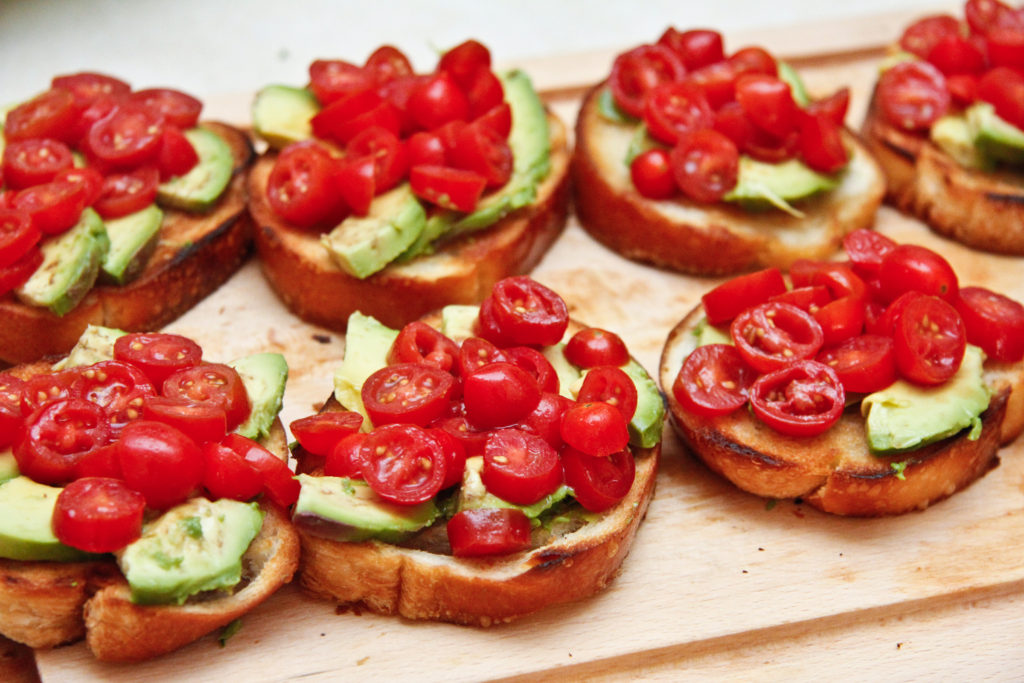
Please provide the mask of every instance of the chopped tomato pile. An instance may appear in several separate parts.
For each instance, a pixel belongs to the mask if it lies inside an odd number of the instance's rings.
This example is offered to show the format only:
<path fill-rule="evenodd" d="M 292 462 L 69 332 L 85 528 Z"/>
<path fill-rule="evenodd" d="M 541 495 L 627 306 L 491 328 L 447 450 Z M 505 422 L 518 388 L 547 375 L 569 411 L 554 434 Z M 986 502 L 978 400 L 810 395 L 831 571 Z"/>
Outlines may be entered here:
<path fill-rule="evenodd" d="M 409 323 L 399 333 L 388 353 L 388 365 L 372 374 L 361 387 L 361 397 L 374 428 L 360 433 L 361 416 L 350 412 L 327 412 L 294 422 L 290 429 L 304 449 L 325 459 L 325 475 L 363 479 L 383 500 L 404 505 L 421 504 L 462 481 L 467 457 L 483 456 L 481 478 L 488 492 L 517 505 L 535 504 L 566 483 L 584 508 L 597 513 L 623 500 L 633 484 L 635 468 L 627 427 L 637 407 L 637 391 L 632 379 L 619 367 L 630 359 L 621 338 L 605 330 L 585 329 L 572 336 L 564 349 L 567 362 L 588 369 L 575 401 L 561 395 L 558 375 L 539 347 L 560 342 L 569 323 L 566 305 L 556 293 L 524 275 L 501 280 L 481 306 L 476 334 L 459 344 L 422 322 Z M 530 523 L 520 509 L 466 509 L 452 516 L 447 528 L 453 554 L 461 556 L 513 552 L 530 546 Z"/>
<path fill-rule="evenodd" d="M 132 90 L 128 83 L 102 74 L 84 72 L 53 78 L 50 89 L 9 111 L 3 124 L 4 146 L 0 176 L 0 295 L 26 281 L 43 260 L 37 244 L 47 236 L 61 234 L 76 224 L 84 208 L 91 207 L 103 218 L 116 218 L 141 210 L 154 201 L 160 181 L 189 172 L 198 161 L 198 155 L 182 131 L 197 125 L 202 102 L 180 91 L 168 89 Z M 76 152 L 85 164 L 76 163 Z"/>
<path fill-rule="evenodd" d="M 796 157 L 818 172 L 833 173 L 845 166 L 849 158 L 842 141 L 842 128 L 850 95 L 846 88 L 829 97 L 801 107 L 795 102 L 790 84 L 780 77 L 777 60 L 761 47 L 746 47 L 726 57 L 721 34 L 707 30 L 680 31 L 670 27 L 655 44 L 644 44 L 616 57 L 608 83 L 617 108 L 631 117 L 642 120 L 652 138 L 663 144 L 636 155 L 630 166 L 632 181 L 640 194 L 657 200 L 672 197 L 681 191 L 686 198 L 707 203 L 720 201 L 737 183 L 740 154 L 773 164 Z"/>
<path fill-rule="evenodd" d="M 248 418 L 251 406 L 243 381 L 231 366 L 203 362 L 201 348 L 189 339 L 171 334 L 143 333 L 121 336 L 114 345 L 114 359 L 20 379 L 9 373 L 0 373 L 0 448 L 11 447 L 20 473 L 42 484 L 63 486 L 54 520 L 55 534 L 64 544 L 91 552 L 114 552 L 140 536 L 143 509 L 165 510 L 201 490 L 215 498 L 248 500 L 261 493 L 279 505 L 288 506 L 296 500 L 299 487 L 286 463 L 256 442 L 231 431 Z"/>
<path fill-rule="evenodd" d="M 1018 128 L 1024 128 L 1024 10 L 1012 8 L 999 0 L 969 0 L 965 3 L 963 20 L 947 14 L 930 16 L 919 20 L 905 30 L 900 40 L 900 48 L 920 59 L 901 62 L 888 69 L 880 76 L 878 94 L 881 111 L 890 123 L 908 130 L 926 130 L 950 110 L 964 108 L 980 101 L 992 104 L 997 115 Z"/>
<path fill-rule="evenodd" d="M 980 347 L 992 360 L 1014 362 L 1024 359 L 1024 306 L 1012 299 L 980 287 L 961 287 L 950 264 L 936 252 L 921 246 L 897 243 L 878 233 L 859 229 L 844 239 L 848 262 L 795 261 L 790 272 L 791 290 L 778 269 L 773 268 L 734 278 L 705 294 L 702 301 L 708 323 L 728 326 L 732 344 L 701 345 L 685 359 L 672 388 L 674 395 L 687 411 L 706 416 L 726 415 L 749 404 L 756 416 L 781 433 L 799 436 L 823 433 L 840 418 L 848 393 L 865 394 L 881 390 L 900 378 L 924 386 L 942 385 L 960 368 L 967 342 Z"/>
<path fill-rule="evenodd" d="M 316 139 L 295 143 L 283 149 L 268 180 L 268 198 L 276 214 L 298 227 L 321 227 L 337 223 L 347 215 L 366 215 L 374 197 L 408 179 L 414 194 L 435 205 L 464 212 L 472 211 L 485 191 L 505 185 L 511 176 L 514 158 L 507 141 L 512 125 L 511 109 L 505 101 L 503 85 L 491 68 L 490 51 L 477 41 L 469 40 L 443 54 L 434 73 L 416 74 L 405 54 L 392 46 L 379 47 L 362 66 L 339 60 L 316 60 L 310 67 L 310 88 L 323 108 L 310 120 Z"/>

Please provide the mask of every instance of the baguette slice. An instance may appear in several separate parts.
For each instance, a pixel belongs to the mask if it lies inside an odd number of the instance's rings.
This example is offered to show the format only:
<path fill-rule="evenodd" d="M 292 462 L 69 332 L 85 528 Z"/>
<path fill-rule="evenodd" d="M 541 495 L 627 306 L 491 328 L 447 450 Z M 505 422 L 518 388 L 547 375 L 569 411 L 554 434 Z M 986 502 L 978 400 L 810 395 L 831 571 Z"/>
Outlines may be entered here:
<path fill-rule="evenodd" d="M 222 123 L 204 122 L 203 126 L 219 134 L 230 146 L 235 160 L 234 177 L 220 199 L 208 212 L 198 214 L 166 209 L 157 247 L 139 277 L 124 286 L 99 285 L 95 287 L 76 308 L 63 316 L 20 302 L 10 293 L 0 297 L 0 361 L 15 364 L 68 352 L 89 323 L 133 331 L 147 331 L 160 328 L 184 313 L 227 280 L 240 266 L 247 255 L 251 229 L 245 206 L 245 176 L 254 156 L 251 140 L 241 131 Z"/>
<path fill-rule="evenodd" d="M 183 605 L 142 606 L 131 603 L 129 586 L 112 559 L 80 562 L 34 562 L 0 559 L 0 634 L 34 648 L 50 648 L 84 638 L 96 658 L 107 661 L 139 661 L 171 652 L 244 615 L 290 581 L 299 564 L 299 539 L 285 512 L 269 502 L 260 505 L 265 514 L 262 528 L 242 558 L 242 582 L 232 595 L 192 598 Z M 277 419 L 263 445 L 284 459 L 288 454 L 285 430 Z M 12 372 L 23 378 L 50 370 L 47 362 L 15 367 Z"/>
<path fill-rule="evenodd" d="M 887 180 L 886 200 L 901 210 L 925 222 L 934 232 L 974 248 L 992 252 L 1019 255 L 1024 254 L 1024 175 L 1010 171 L 987 171 L 965 167 L 936 145 L 925 135 L 903 130 L 887 122 L 879 109 L 876 92 L 872 98 L 863 127 L 864 140 L 884 170 Z"/>
<path fill-rule="evenodd" d="M 856 229 L 871 227 L 884 192 L 884 179 L 880 169 L 856 137 L 848 132 L 843 139 L 852 155 L 842 182 L 832 190 L 798 202 L 805 218 L 798 218 L 777 210 L 751 211 L 728 203 L 702 204 L 683 199 L 653 200 L 641 196 L 634 188 L 625 159 L 636 126 L 608 122 L 599 112 L 598 102 L 604 83 L 589 90 L 576 122 L 576 143 L 572 166 L 575 209 L 583 227 L 599 241 L 625 257 L 696 275 L 719 275 L 773 266 L 785 268 L 798 258 L 823 259 L 839 248 L 843 236 Z"/>
<path fill-rule="evenodd" d="M 514 212 L 488 228 L 465 235 L 441 246 L 436 253 L 393 264 L 361 281 L 345 273 L 332 261 L 316 233 L 290 227 L 274 213 L 266 197 L 267 181 L 277 155 L 267 153 L 255 163 L 249 178 L 249 209 L 255 224 L 255 240 L 265 275 L 288 308 L 308 322 L 343 332 L 350 314 L 358 310 L 395 329 L 447 304 L 473 304 L 484 298 L 498 279 L 531 271 L 560 233 L 566 222 L 568 207 L 568 145 L 564 125 L 552 114 L 547 117 L 551 133 L 551 171 L 539 187 L 534 204 Z"/>
<path fill-rule="evenodd" d="M 704 314 L 700 306 L 680 322 L 668 336 L 660 364 L 660 381 L 668 400 L 673 425 L 689 448 L 711 469 L 747 492 L 770 498 L 800 498 L 823 511 L 841 515 L 864 516 L 894 515 L 925 507 L 960 490 L 998 464 L 998 449 L 1018 436 L 1024 424 L 1024 362 L 1010 364 L 985 361 L 985 381 L 993 391 L 989 408 L 982 414 L 983 428 L 978 440 L 969 440 L 965 432 L 914 451 L 879 458 L 868 451 L 863 419 L 856 409 L 848 409 L 829 431 L 814 437 L 791 437 L 776 432 L 742 409 L 724 417 L 702 418 L 682 410 L 671 389 L 684 359 L 695 347 L 694 329 Z M 895 462 L 906 462 L 902 480 L 890 464 Z"/>

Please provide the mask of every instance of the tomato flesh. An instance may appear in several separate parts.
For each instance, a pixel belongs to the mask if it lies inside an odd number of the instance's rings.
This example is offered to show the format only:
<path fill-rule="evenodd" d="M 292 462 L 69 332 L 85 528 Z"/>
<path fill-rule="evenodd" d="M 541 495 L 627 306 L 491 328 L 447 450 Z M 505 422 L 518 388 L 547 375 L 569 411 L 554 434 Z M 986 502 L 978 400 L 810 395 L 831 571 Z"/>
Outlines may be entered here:
<path fill-rule="evenodd" d="M 514 428 L 493 431 L 488 438 L 484 451 L 481 478 L 487 490 L 506 501 L 521 505 L 530 505 L 540 500 L 558 488 L 563 479 L 562 466 L 558 454 L 550 444 L 539 436 Z"/>
<path fill-rule="evenodd" d="M 27 254 L 41 240 L 41 233 L 33 224 L 30 217 L 26 212 L 3 208 L 0 212 L 0 267 L 8 267 L 17 262 Z"/>
<path fill-rule="evenodd" d="M 530 521 L 521 510 L 512 508 L 480 508 L 463 510 L 457 513 L 448 521 L 446 529 L 453 555 L 457 557 L 476 557 L 509 554 L 530 548 Z"/>
<path fill-rule="evenodd" d="M 267 198 L 274 211 L 291 224 L 306 228 L 328 223 L 344 213 L 344 205 L 336 191 L 335 182 L 337 163 L 327 150 L 316 142 L 301 142 L 288 146 L 278 156 L 267 182 Z"/>
<path fill-rule="evenodd" d="M 202 351 L 198 344 L 186 337 L 167 333 L 131 333 L 120 337 L 114 343 L 114 359 L 130 363 L 142 370 L 155 386 L 162 386 L 167 377 L 179 371 L 198 365 L 202 358 Z"/>
<path fill-rule="evenodd" d="M 670 154 L 670 161 L 676 181 L 683 194 L 695 201 L 706 203 L 714 203 L 719 201 L 736 185 L 739 171 L 739 151 L 734 142 L 724 135 L 713 129 L 704 129 L 691 134 L 679 144 L 675 146 Z"/>
<path fill-rule="evenodd" d="M 112 478 L 88 477 L 71 482 L 58 495 L 54 510 L 52 523 L 55 536 L 64 544 L 90 553 L 110 553 L 121 549 L 141 536 L 145 497 L 120 480 Z"/>
<path fill-rule="evenodd" d="M 439 491 L 445 479 L 445 456 L 440 444 L 423 429 L 414 425 L 404 424 L 393 424 L 380 427 L 369 433 L 361 450 L 366 459 L 363 465 L 362 472 L 368 484 L 381 497 L 396 504 L 411 505 L 427 502 Z"/>
<path fill-rule="evenodd" d="M 106 415 L 100 407 L 88 401 L 76 398 L 63 398 L 46 403 L 26 417 L 22 439 L 14 446 L 14 455 L 20 472 L 40 483 L 51 485 L 61 485 L 75 478 L 77 462 L 91 451 L 106 445 L 111 441 L 111 431 Z"/>
<path fill-rule="evenodd" d="M 751 407 L 755 415 L 764 422 L 781 433 L 796 436 L 813 436 L 824 432 L 837 422 L 842 413 L 845 402 L 845 391 L 836 373 L 831 367 L 813 360 L 802 360 L 759 377 L 752 386 L 750 392 Z"/>
<path fill-rule="evenodd" d="M 821 328 L 811 315 L 794 306 L 777 302 L 769 302 L 748 309 L 735 318 L 730 327 L 730 333 L 738 351 L 749 365 L 762 372 L 771 372 L 797 361 L 813 357 L 821 347 L 824 339 Z"/>
<path fill-rule="evenodd" d="M 315 455 L 326 457 L 341 439 L 356 432 L 361 426 L 363 419 L 359 413 L 348 411 L 330 411 L 293 421 L 290 425 L 290 429 L 294 437 L 304 449 Z"/>
<path fill-rule="evenodd" d="M 586 510 L 593 512 L 602 512 L 624 499 L 632 487 L 635 477 L 635 461 L 629 450 L 620 450 L 607 457 L 595 457 L 568 446 L 562 455 L 566 484 L 572 488 L 576 499 Z"/>
<path fill-rule="evenodd" d="M 560 341 L 568 326 L 568 310 L 563 299 L 552 290 L 526 276 L 514 276 L 500 280 L 492 289 L 493 314 L 501 335 L 510 342 L 519 345 L 551 345 Z"/>
<path fill-rule="evenodd" d="M 786 284 L 781 272 L 778 268 L 773 267 L 745 275 L 738 276 L 714 288 L 702 296 L 704 311 L 709 323 L 717 325 L 731 321 L 744 310 L 758 304 L 766 302 L 772 297 L 786 292 Z"/>
<path fill-rule="evenodd" d="M 945 301 L 933 296 L 919 296 L 910 300 L 896 317 L 893 334 L 895 362 L 900 374 L 910 381 L 924 385 L 938 385 L 948 380 L 957 372 L 963 359 L 966 342 L 966 333 L 963 321 L 956 309 Z"/>
<path fill-rule="evenodd" d="M 183 398 L 199 403 L 208 402 L 223 409 L 227 417 L 229 430 L 233 430 L 249 416 L 250 406 L 245 386 L 237 372 L 228 365 L 204 363 L 178 371 L 170 375 L 163 381 L 161 393 L 165 396 Z"/>
<path fill-rule="evenodd" d="M 388 352 L 387 360 L 389 364 L 404 363 L 421 363 L 433 366 L 445 371 L 453 370 L 459 357 L 459 347 L 450 339 L 434 328 L 420 321 L 413 321 L 402 328 Z"/>
<path fill-rule="evenodd" d="M 980 287 L 966 287 L 960 289 L 960 295 L 956 303 L 956 307 L 964 322 L 967 341 L 982 348 L 988 356 L 998 361 L 1015 362 L 1024 357 L 1024 307 L 1018 302 L 1005 296 Z"/>
<path fill-rule="evenodd" d="M 369 418 L 376 425 L 402 422 L 424 426 L 441 416 L 445 409 L 455 381 L 451 374 L 433 366 L 411 363 L 402 363 L 384 367 L 370 375 L 365 381 L 361 389 L 361 396 Z"/>
<path fill-rule="evenodd" d="M 592 402 L 588 403 L 578 403 L 571 407 L 564 413 L 561 426 L 561 436 L 566 444 L 591 456 L 609 456 L 626 448 L 629 440 L 627 421 L 616 407 L 604 402 Z"/>
<path fill-rule="evenodd" d="M 682 365 L 673 384 L 673 395 L 686 411 L 706 417 L 711 417 L 729 414 L 746 405 L 749 388 L 757 376 L 755 371 L 749 367 L 735 347 L 727 344 L 710 344 L 700 346 L 689 355 Z"/>
<path fill-rule="evenodd" d="M 142 417 L 147 420 L 154 420 L 174 427 L 182 431 L 199 444 L 221 441 L 227 433 L 227 416 L 222 407 L 207 403 L 196 403 L 185 399 L 154 396 L 144 400 L 142 407 Z"/>
<path fill-rule="evenodd" d="M 883 389 L 896 380 L 896 370 L 892 339 L 887 336 L 865 334 L 852 337 L 821 351 L 815 359 L 832 368 L 836 373 L 846 392 L 857 393 L 869 393 Z"/>

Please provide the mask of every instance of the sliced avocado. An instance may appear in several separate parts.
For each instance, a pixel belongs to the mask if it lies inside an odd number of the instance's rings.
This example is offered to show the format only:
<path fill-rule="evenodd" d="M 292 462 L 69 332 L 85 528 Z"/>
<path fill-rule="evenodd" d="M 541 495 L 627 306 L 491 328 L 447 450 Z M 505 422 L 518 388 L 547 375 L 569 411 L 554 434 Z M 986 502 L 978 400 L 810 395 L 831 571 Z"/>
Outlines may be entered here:
<path fill-rule="evenodd" d="M 262 527 L 263 514 L 257 503 L 245 503 L 227 499 L 212 501 L 202 498 L 194 498 L 169 510 L 143 528 L 142 536 L 118 553 L 118 563 L 132 590 L 132 601 L 138 604 L 182 604 L 192 595 L 204 591 L 230 589 L 240 581 L 242 567 L 241 558 Z"/>
<path fill-rule="evenodd" d="M 403 183 L 373 200 L 367 217 L 351 216 L 344 220 L 328 234 L 321 236 L 322 242 L 339 268 L 354 277 L 362 279 L 384 268 L 411 245 L 423 231 L 426 223 L 426 212 L 411 190 L 409 183 Z"/>
<path fill-rule="evenodd" d="M 729 328 L 718 327 L 710 324 L 706 318 L 702 318 L 695 327 L 693 333 L 696 338 L 696 346 L 701 346 L 711 344 L 734 344 L 728 329 Z"/>
<path fill-rule="evenodd" d="M 400 542 L 413 533 L 430 525 L 438 516 L 438 510 L 433 500 L 410 506 L 392 504 L 380 499 L 364 481 L 335 477 L 314 477 L 302 474 L 297 476 L 301 489 L 293 514 L 293 521 L 296 526 L 316 535 L 338 541 L 361 541 L 373 538 L 392 543 Z"/>
<path fill-rule="evenodd" d="M 0 557 L 18 560 L 44 560 L 67 561 L 85 559 L 90 555 L 63 544 L 53 535 L 51 523 L 56 500 L 62 489 L 39 484 L 24 476 L 16 476 L 0 485 Z"/>
<path fill-rule="evenodd" d="M 15 458 L 11 449 L 9 448 L 0 452 L 0 484 L 19 476 L 20 472 Z"/>
<path fill-rule="evenodd" d="M 172 178 L 158 186 L 157 202 L 164 206 L 190 212 L 201 212 L 210 208 L 220 197 L 231 180 L 234 170 L 234 156 L 230 146 L 221 137 L 211 130 L 201 127 L 185 130 L 185 136 L 193 146 L 199 158 L 198 163 L 186 174 Z"/>
<path fill-rule="evenodd" d="M 866 417 L 867 440 L 870 450 L 877 454 L 897 453 L 917 448 L 953 435 L 965 428 L 972 427 L 972 438 L 977 438 L 981 426 L 980 415 L 988 407 L 990 396 L 983 379 L 983 352 L 978 348 L 968 344 L 960 369 L 946 384 L 933 387 L 922 387 L 900 379 L 885 389 L 863 398 L 861 410 Z"/>
<path fill-rule="evenodd" d="M 475 327 L 478 317 L 479 307 L 474 305 L 446 305 L 442 310 L 442 318 L 440 332 L 459 344 L 466 339 L 475 336 Z"/>
<path fill-rule="evenodd" d="M 163 218 L 163 213 L 154 203 L 141 210 L 122 217 L 104 221 L 110 243 L 110 247 L 102 263 L 102 276 L 120 285 L 135 278 L 141 272 L 157 244 L 159 232 Z"/>
<path fill-rule="evenodd" d="M 491 508 L 513 508 L 522 510 L 527 517 L 533 521 L 556 504 L 572 494 L 572 489 L 563 484 L 553 492 L 533 504 L 523 506 L 508 502 L 487 491 L 481 477 L 483 462 L 483 456 L 474 456 L 467 459 L 462 484 L 459 490 L 457 508 L 457 512 L 468 509 Z"/>
<path fill-rule="evenodd" d="M 648 448 L 652 447 L 661 441 L 665 414 L 665 404 L 657 385 L 644 368 L 636 361 L 631 359 L 622 369 L 633 381 L 637 391 L 638 401 L 636 411 L 628 426 L 630 437 L 630 445 L 642 448 Z"/>
<path fill-rule="evenodd" d="M 636 123 L 636 119 L 622 110 L 616 103 L 610 88 L 603 88 L 598 96 L 597 107 L 599 114 L 604 118 L 612 123 L 629 124 Z"/>
<path fill-rule="evenodd" d="M 113 346 L 117 339 L 128 333 L 122 330 L 89 324 L 68 355 L 54 365 L 54 369 L 59 370 L 75 367 L 89 365 L 102 361 L 114 359 Z"/>
<path fill-rule="evenodd" d="M 940 148 L 962 165 L 973 168 L 983 168 L 991 165 L 975 143 L 976 134 L 969 123 L 967 118 L 961 113 L 945 115 L 934 123 L 929 132 L 931 140 Z"/>
<path fill-rule="evenodd" d="M 542 348 L 541 351 L 553 367 L 559 380 L 559 393 L 564 397 L 575 400 L 575 393 L 578 389 L 578 383 L 582 375 L 580 369 L 567 360 L 564 354 L 565 343 L 560 343 Z"/>
<path fill-rule="evenodd" d="M 79 222 L 65 233 L 50 238 L 42 243 L 43 262 L 31 277 L 14 291 L 17 297 L 26 304 L 47 308 L 58 316 L 62 316 L 73 309 L 85 296 L 93 286 L 100 271 L 100 266 L 109 248 L 109 240 L 102 220 L 90 207 L 82 212 Z"/>
<path fill-rule="evenodd" d="M 801 77 L 798 73 L 791 65 L 784 61 L 777 60 L 778 78 L 790 86 L 792 96 L 797 105 L 801 107 L 806 107 L 811 101 Z"/>
<path fill-rule="evenodd" d="M 227 363 L 238 372 L 246 388 L 251 408 L 249 417 L 234 431 L 251 439 L 260 439 L 267 435 L 275 418 L 281 410 L 288 372 L 288 365 L 282 353 L 257 353 Z"/>
<path fill-rule="evenodd" d="M 313 93 L 306 89 L 280 85 L 269 85 L 258 92 L 252 106 L 253 130 L 273 148 L 281 149 L 291 143 L 313 138 L 313 133 L 310 121 L 320 110 L 320 105 Z"/>
<path fill-rule="evenodd" d="M 792 207 L 790 203 L 833 188 L 838 184 L 838 177 L 826 175 L 816 172 L 797 159 L 790 159 L 780 163 L 772 164 L 759 161 L 747 156 L 741 156 L 738 179 L 735 187 L 724 196 L 724 200 L 742 204 L 745 208 L 754 209 L 772 206 L 801 218 L 803 213 Z"/>
<path fill-rule="evenodd" d="M 335 397 L 344 408 L 358 412 L 364 416 L 364 428 L 368 429 L 370 420 L 361 401 L 360 389 L 367 378 L 374 372 L 387 365 L 387 355 L 398 334 L 397 330 L 386 327 L 374 318 L 355 311 L 349 318 L 345 337 L 346 342 L 343 360 L 334 377 Z"/>
<path fill-rule="evenodd" d="M 965 113 L 969 127 L 974 133 L 974 143 L 982 155 L 987 159 L 1012 165 L 1024 164 L 1024 131 L 998 116 L 993 105 L 985 102 L 978 102 L 967 109 Z"/>

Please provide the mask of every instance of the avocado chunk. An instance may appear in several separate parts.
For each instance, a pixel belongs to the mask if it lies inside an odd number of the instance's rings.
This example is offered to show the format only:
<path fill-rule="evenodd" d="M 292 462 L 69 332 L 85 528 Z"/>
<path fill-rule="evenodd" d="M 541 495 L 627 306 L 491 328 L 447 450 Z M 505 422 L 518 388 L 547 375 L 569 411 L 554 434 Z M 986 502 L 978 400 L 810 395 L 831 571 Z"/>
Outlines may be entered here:
<path fill-rule="evenodd" d="M 737 202 L 749 209 L 767 208 L 769 205 L 801 218 L 803 214 L 793 207 L 790 203 L 833 188 L 838 184 L 837 176 L 818 173 L 797 159 L 791 159 L 775 164 L 765 163 L 746 156 L 741 156 L 739 164 L 739 173 L 736 186 L 723 197 L 724 201 Z"/>
<path fill-rule="evenodd" d="M 611 89 L 606 87 L 598 95 L 597 105 L 598 111 L 604 119 L 610 122 L 620 124 L 632 124 L 638 120 L 622 110 L 616 103 Z"/>
<path fill-rule="evenodd" d="M 980 414 L 988 407 L 990 396 L 983 379 L 983 352 L 978 348 L 968 344 L 960 369 L 948 382 L 938 386 L 925 388 L 899 379 L 887 388 L 863 397 L 861 411 L 865 415 L 868 446 L 874 454 L 892 454 L 914 449 L 953 435 L 968 427 L 972 427 L 971 438 L 976 438 L 981 426 Z"/>
<path fill-rule="evenodd" d="M 313 134 L 310 121 L 320 110 L 320 105 L 313 93 L 306 89 L 280 85 L 269 85 L 258 92 L 252 106 L 253 130 L 273 148 L 281 149 L 292 143 L 312 138 Z"/>
<path fill-rule="evenodd" d="M 369 418 L 362 403 L 360 391 L 364 382 L 371 374 L 387 365 L 387 355 L 398 334 L 396 330 L 387 327 L 372 317 L 356 312 L 349 317 L 345 339 L 345 348 L 343 360 L 334 377 L 335 398 L 345 409 L 361 413 L 364 418 L 363 428 L 369 429 Z"/>
<path fill-rule="evenodd" d="M 11 449 L 9 448 L 0 452 L 0 483 L 8 481 L 20 475 L 16 460 Z"/>
<path fill-rule="evenodd" d="M 251 408 L 249 417 L 234 431 L 253 440 L 266 437 L 275 418 L 281 410 L 288 372 L 288 366 L 283 354 L 270 352 L 251 355 L 227 363 L 238 372 L 246 388 Z"/>
<path fill-rule="evenodd" d="M 665 403 L 658 389 L 657 385 L 644 368 L 636 361 L 632 359 L 621 368 L 632 380 L 636 388 L 638 400 L 636 411 L 628 426 L 630 437 L 629 444 L 635 447 L 646 448 L 652 447 L 661 441 L 665 412 Z"/>
<path fill-rule="evenodd" d="M 476 336 L 475 327 L 479 312 L 479 307 L 475 305 L 461 305 L 454 304 L 443 307 L 442 312 L 442 319 L 440 331 L 446 336 L 459 344 L 467 338 Z"/>
<path fill-rule="evenodd" d="M 105 226 L 110 243 L 110 247 L 102 263 L 102 277 L 120 285 L 130 281 L 140 274 L 157 244 L 159 232 L 163 218 L 163 213 L 154 203 L 141 210 L 122 217 L 105 221 Z"/>
<path fill-rule="evenodd" d="M 24 476 L 15 476 L 0 485 L 0 557 L 17 560 L 34 561 L 69 561 L 87 559 L 90 555 L 61 543 L 53 534 L 51 523 L 57 498 L 62 489 L 37 483 Z"/>
<path fill-rule="evenodd" d="M 69 368 L 89 365 L 114 358 L 113 346 L 117 339 L 128 333 L 122 330 L 89 324 L 68 355 L 54 365 L 54 370 L 61 370 Z"/>
<path fill-rule="evenodd" d="M 245 503 L 227 499 L 212 501 L 202 498 L 194 498 L 169 510 L 143 528 L 142 536 L 119 553 L 118 563 L 132 590 L 132 601 L 138 604 L 183 604 L 190 596 L 203 591 L 230 589 L 240 581 L 242 567 L 241 558 L 262 527 L 263 513 L 256 503 Z"/>
<path fill-rule="evenodd" d="M 578 384 L 582 375 L 580 369 L 571 363 L 564 355 L 565 343 L 560 343 L 541 348 L 542 353 L 551 364 L 555 371 L 559 381 L 559 393 L 565 397 L 575 401 L 575 393 L 579 388 Z"/>
<path fill-rule="evenodd" d="M 363 279 L 382 269 L 407 249 L 421 235 L 426 223 L 426 211 L 412 192 L 408 183 L 402 183 L 397 187 L 373 199 L 367 217 L 350 216 L 321 239 L 333 260 L 343 271 L 356 278 Z"/>
<path fill-rule="evenodd" d="M 997 115 L 993 106 L 986 102 L 978 102 L 967 109 L 965 114 L 969 127 L 974 135 L 974 143 L 978 150 L 986 159 L 1011 165 L 1019 165 L 1024 163 L 1024 131 Z"/>
<path fill-rule="evenodd" d="M 45 240 L 42 245 L 43 262 L 33 275 L 15 290 L 16 296 L 25 304 L 46 308 L 60 317 L 76 307 L 94 285 L 110 243 L 102 220 L 90 207 L 83 211 L 77 224 L 64 233 Z"/>
<path fill-rule="evenodd" d="M 710 324 L 706 318 L 702 318 L 694 328 L 693 333 L 696 338 L 696 346 L 702 346 L 710 344 L 727 344 L 732 345 L 733 341 L 728 328 L 718 327 Z"/>
<path fill-rule="evenodd" d="M 234 172 L 234 156 L 230 147 L 221 137 L 211 130 L 201 127 L 195 127 L 184 132 L 185 136 L 193 146 L 199 158 L 198 163 L 188 172 L 183 175 L 172 178 L 158 186 L 157 201 L 164 206 L 189 212 L 202 212 L 210 208 L 221 196 L 231 180 Z"/>
<path fill-rule="evenodd" d="M 778 78 L 789 85 L 792 97 L 795 103 L 802 108 L 807 106 L 811 101 L 801 77 L 795 69 L 788 63 L 784 61 L 777 60 Z"/>
<path fill-rule="evenodd" d="M 556 490 L 536 502 L 529 505 L 518 505 L 504 500 L 487 491 L 481 477 L 483 462 L 483 456 L 474 456 L 467 459 L 462 484 L 459 490 L 457 512 L 468 509 L 491 508 L 513 508 L 522 510 L 529 519 L 535 520 L 556 504 L 572 494 L 572 489 L 564 484 L 560 485 Z"/>
<path fill-rule="evenodd" d="M 428 526 L 438 517 L 438 510 L 433 500 L 410 506 L 391 504 L 378 497 L 364 481 L 335 477 L 315 477 L 303 474 L 297 476 L 301 486 L 300 494 L 293 514 L 293 521 L 297 527 L 319 536 L 337 541 L 359 541 L 377 539 L 392 543 L 400 542 L 415 532 Z"/>

